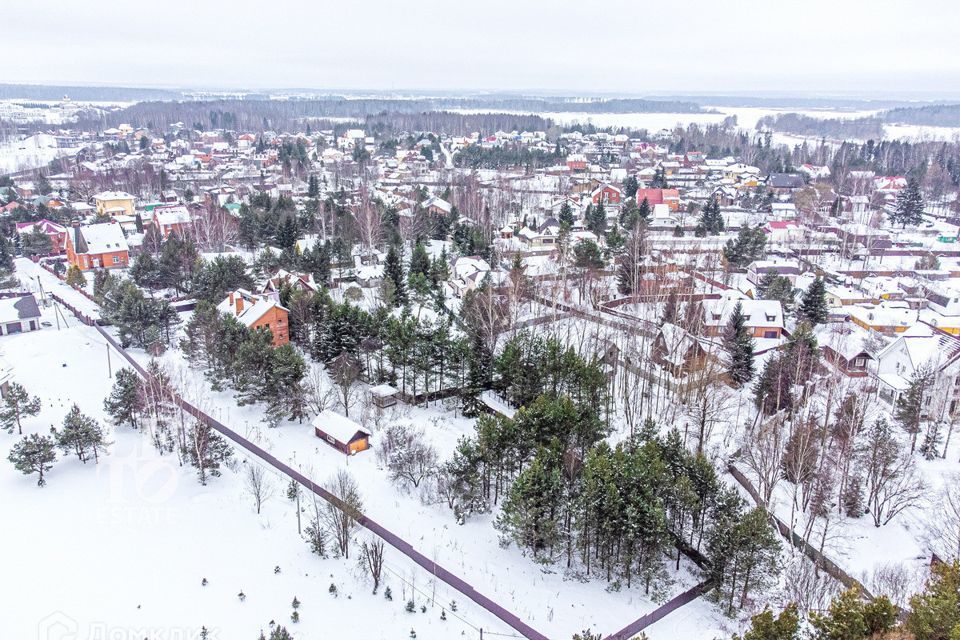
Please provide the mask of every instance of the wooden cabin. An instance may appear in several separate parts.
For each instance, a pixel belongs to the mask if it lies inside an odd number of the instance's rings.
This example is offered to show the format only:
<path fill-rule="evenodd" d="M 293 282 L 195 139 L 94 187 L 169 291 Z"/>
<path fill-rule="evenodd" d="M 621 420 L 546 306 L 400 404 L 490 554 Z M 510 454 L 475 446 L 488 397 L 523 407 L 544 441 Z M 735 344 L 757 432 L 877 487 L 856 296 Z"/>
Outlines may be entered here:
<path fill-rule="evenodd" d="M 312 422 L 317 437 L 322 439 L 329 445 L 347 455 L 366 450 L 370 447 L 369 440 L 371 434 L 368 430 L 349 418 L 327 409 L 315 417 Z"/>

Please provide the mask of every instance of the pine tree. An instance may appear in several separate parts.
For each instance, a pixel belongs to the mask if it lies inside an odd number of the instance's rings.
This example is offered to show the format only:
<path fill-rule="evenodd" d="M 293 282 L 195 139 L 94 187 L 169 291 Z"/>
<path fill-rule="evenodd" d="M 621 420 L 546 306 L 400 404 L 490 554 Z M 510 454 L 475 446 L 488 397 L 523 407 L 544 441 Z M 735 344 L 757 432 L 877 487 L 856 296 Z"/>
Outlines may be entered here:
<path fill-rule="evenodd" d="M 807 321 L 812 325 L 823 324 L 827 319 L 829 313 L 826 300 L 826 287 L 822 278 L 816 277 L 807 289 L 803 294 L 797 313 L 799 319 Z"/>
<path fill-rule="evenodd" d="M 800 635 L 798 610 L 795 604 L 790 604 L 777 617 L 768 609 L 752 617 L 750 629 L 742 637 L 734 635 L 734 640 L 799 640 Z"/>
<path fill-rule="evenodd" d="M 573 226 L 574 222 L 574 217 L 572 208 L 568 202 L 564 201 L 559 211 L 558 220 L 562 226 L 563 225 L 569 228 Z"/>
<path fill-rule="evenodd" d="M 38 486 L 44 486 L 46 482 L 44 474 L 51 469 L 53 464 L 56 460 L 55 443 L 51 437 L 33 434 L 24 437 L 12 447 L 8 458 L 14 465 L 16 469 L 27 475 L 34 473 L 39 473 Z"/>
<path fill-rule="evenodd" d="M 765 254 L 766 235 L 760 226 L 753 228 L 747 226 L 742 226 L 736 239 L 727 241 L 722 253 L 727 263 L 736 267 L 743 268 L 755 261 L 763 258 Z"/>
<path fill-rule="evenodd" d="M 814 640 L 859 640 L 868 638 L 881 637 L 893 628 L 897 620 L 897 609 L 885 595 L 869 600 L 864 599 L 858 589 L 852 588 L 843 592 L 832 601 L 826 614 L 811 613 L 811 625 L 815 631 Z"/>
<path fill-rule="evenodd" d="M 735 386 L 740 387 L 747 383 L 753 376 L 754 372 L 753 354 L 754 350 L 753 338 L 747 330 L 742 305 L 738 300 L 728 320 L 723 336 L 723 346 L 727 356 L 728 375 Z"/>
<path fill-rule="evenodd" d="M 402 259 L 400 253 L 395 245 L 391 244 L 389 248 L 385 261 L 385 277 L 392 285 L 391 298 L 390 302 L 395 307 L 401 307 L 407 305 L 408 299 L 406 285 L 406 281 Z"/>
<path fill-rule="evenodd" d="M 83 414 L 75 403 L 63 421 L 63 426 L 60 431 L 52 430 L 56 443 L 64 453 L 74 452 L 80 461 L 85 463 L 91 453 L 97 462 L 99 458 L 99 453 L 107 448 L 102 429 L 94 419 Z"/>
<path fill-rule="evenodd" d="M 923 592 L 910 598 L 910 612 L 907 617 L 906 628 L 912 633 L 916 640 L 954 640 L 960 636 L 960 559 L 952 562 L 931 565 L 931 574 Z"/>
<path fill-rule="evenodd" d="M 137 429 L 137 416 L 143 409 L 139 378 L 135 372 L 128 368 L 123 368 L 117 371 L 116 378 L 110 394 L 104 401 L 104 410 L 117 425 L 126 423 Z"/>
<path fill-rule="evenodd" d="M 23 434 L 21 421 L 23 417 L 31 417 L 39 414 L 41 406 L 39 397 L 31 398 L 25 388 L 17 383 L 11 383 L 0 407 L 0 424 L 9 433 L 13 433 L 13 428 L 17 428 L 19 435 Z"/>
<path fill-rule="evenodd" d="M 897 196 L 895 211 L 891 215 L 891 222 L 895 224 L 898 223 L 904 227 L 909 224 L 915 226 L 920 224 L 923 220 L 924 202 L 920 187 L 919 181 L 915 178 L 910 178 L 905 188 L 900 191 Z"/>

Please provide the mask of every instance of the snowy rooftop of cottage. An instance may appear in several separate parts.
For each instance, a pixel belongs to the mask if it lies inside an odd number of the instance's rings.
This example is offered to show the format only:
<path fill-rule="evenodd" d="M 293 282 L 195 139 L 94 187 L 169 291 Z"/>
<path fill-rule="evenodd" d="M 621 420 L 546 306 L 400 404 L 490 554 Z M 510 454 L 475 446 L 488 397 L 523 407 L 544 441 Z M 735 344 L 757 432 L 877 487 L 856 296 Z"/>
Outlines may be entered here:
<path fill-rule="evenodd" d="M 344 443 L 348 443 L 358 432 L 369 436 L 370 432 L 358 423 L 347 417 L 328 409 L 326 409 L 315 417 L 311 423 L 314 428 L 318 428 L 338 441 Z"/>
<path fill-rule="evenodd" d="M 120 224 L 103 223 L 81 227 L 80 231 L 86 246 L 86 253 L 107 253 L 128 250 L 128 246 Z"/>

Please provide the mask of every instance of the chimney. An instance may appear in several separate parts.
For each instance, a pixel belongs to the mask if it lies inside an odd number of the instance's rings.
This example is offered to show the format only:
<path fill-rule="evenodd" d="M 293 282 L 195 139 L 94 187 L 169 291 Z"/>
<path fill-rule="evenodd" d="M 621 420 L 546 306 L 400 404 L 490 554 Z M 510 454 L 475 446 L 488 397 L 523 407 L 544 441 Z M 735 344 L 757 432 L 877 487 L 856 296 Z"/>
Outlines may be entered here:
<path fill-rule="evenodd" d="M 241 314 L 244 308 L 244 301 L 242 295 L 238 295 L 236 298 L 236 313 L 237 315 Z"/>
<path fill-rule="evenodd" d="M 73 238 L 74 250 L 76 253 L 80 253 L 80 220 L 76 220 L 72 222 L 73 230 Z"/>
<path fill-rule="evenodd" d="M 229 301 L 229 303 L 232 307 L 234 304 L 234 293 L 232 292 L 230 292 L 228 297 Z"/>

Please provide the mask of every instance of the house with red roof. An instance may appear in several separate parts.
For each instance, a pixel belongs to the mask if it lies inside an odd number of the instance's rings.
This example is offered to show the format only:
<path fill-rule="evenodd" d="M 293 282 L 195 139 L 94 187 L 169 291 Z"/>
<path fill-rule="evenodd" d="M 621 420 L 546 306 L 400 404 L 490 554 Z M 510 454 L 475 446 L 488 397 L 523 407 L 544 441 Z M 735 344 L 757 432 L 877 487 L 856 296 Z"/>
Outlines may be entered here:
<path fill-rule="evenodd" d="M 676 189 L 644 188 L 637 191 L 635 198 L 638 205 L 646 198 L 651 208 L 659 204 L 666 204 L 671 212 L 679 211 L 680 205 L 679 191 Z"/>
<path fill-rule="evenodd" d="M 66 243 L 68 231 L 66 227 L 46 219 L 42 219 L 35 222 L 29 222 L 17 223 L 16 227 L 16 231 L 18 235 L 39 231 L 48 235 L 51 241 L 51 255 L 60 255 L 66 251 Z"/>

